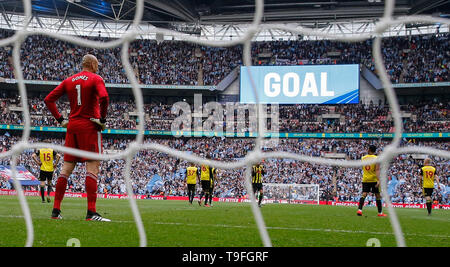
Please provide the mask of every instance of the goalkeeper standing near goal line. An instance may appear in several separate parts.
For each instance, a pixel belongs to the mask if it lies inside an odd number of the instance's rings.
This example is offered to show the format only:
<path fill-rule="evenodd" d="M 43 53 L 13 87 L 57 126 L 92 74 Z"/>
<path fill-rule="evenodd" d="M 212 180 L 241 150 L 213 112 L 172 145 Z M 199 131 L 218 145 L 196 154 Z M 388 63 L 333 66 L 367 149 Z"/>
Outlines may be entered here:
<path fill-rule="evenodd" d="M 82 71 L 66 79 L 46 96 L 44 101 L 49 110 L 58 122 L 60 126 L 67 128 L 65 142 L 65 146 L 68 147 L 101 154 L 102 152 L 102 140 L 101 131 L 105 129 L 106 118 L 109 99 L 105 86 L 104 79 L 95 73 L 98 71 L 98 61 L 95 56 L 88 54 L 82 58 Z M 99 171 L 100 161 L 82 157 L 76 157 L 69 154 L 65 153 L 63 166 L 55 187 L 55 196 L 51 219 L 62 219 L 60 206 L 67 186 L 67 181 L 75 167 L 77 162 L 86 162 L 86 171 L 85 188 L 87 196 L 87 210 L 86 221 L 110 221 L 96 212 L 97 185 L 97 178 Z M 56 101 L 63 95 L 67 95 L 70 103 L 70 114 L 68 120 L 61 115 L 56 105 Z"/>

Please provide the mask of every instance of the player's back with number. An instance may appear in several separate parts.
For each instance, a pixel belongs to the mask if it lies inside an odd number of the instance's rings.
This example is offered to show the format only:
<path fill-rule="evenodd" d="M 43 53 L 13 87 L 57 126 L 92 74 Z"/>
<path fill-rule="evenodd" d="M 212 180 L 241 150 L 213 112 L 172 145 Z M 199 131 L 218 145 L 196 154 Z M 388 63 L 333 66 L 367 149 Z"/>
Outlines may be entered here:
<path fill-rule="evenodd" d="M 87 119 L 94 118 L 100 118 L 99 99 L 105 95 L 106 95 L 106 91 L 103 80 L 99 75 L 87 71 L 83 71 L 69 78 L 64 81 L 68 97 L 70 102 L 71 112 L 69 118 L 69 120 L 81 118 Z"/>
<path fill-rule="evenodd" d="M 369 165 L 364 165 L 363 168 L 363 177 L 362 181 L 365 182 L 377 182 L 378 180 L 378 178 L 376 172 L 376 164 L 371 164 Z M 370 155 L 370 154 L 362 157 L 362 159 L 363 161 L 368 160 L 375 159 L 378 157 L 375 155 Z"/>
<path fill-rule="evenodd" d="M 106 109 L 108 100 L 108 94 L 105 87 L 103 79 L 98 75 L 94 73 L 86 71 L 82 71 L 66 79 L 46 97 L 46 102 L 53 102 L 64 94 L 66 94 L 69 100 L 71 109 L 69 119 L 68 131 L 75 132 L 78 130 L 97 130 L 96 125 L 90 122 L 90 118 L 104 118 L 106 113 Z M 54 114 L 57 119 L 59 114 Z M 101 110 L 101 107 L 105 107 L 105 110 Z M 51 113 L 55 112 L 50 109 Z"/>
<path fill-rule="evenodd" d="M 52 150 L 54 149 L 45 148 L 41 148 L 43 149 L 39 149 L 36 153 L 39 157 L 41 164 L 40 170 L 46 171 L 49 172 L 53 172 L 54 170 L 54 165 L 53 161 L 56 156 L 56 151 Z"/>
<path fill-rule="evenodd" d="M 86 54 L 82 60 L 82 71 L 72 76 L 65 80 L 47 95 L 44 101 L 49 110 L 58 122 L 60 126 L 67 127 L 65 142 L 65 147 L 82 150 L 98 154 L 102 154 L 102 140 L 101 131 L 105 126 L 109 97 L 103 80 L 97 73 L 99 64 L 97 59 L 94 55 Z M 66 153 L 64 155 L 64 163 L 56 184 L 55 200 L 52 212 L 51 218 L 56 219 L 62 219 L 60 206 L 62 202 L 69 178 L 78 162 L 86 162 L 85 190 L 87 195 L 87 211 L 86 220 L 105 221 L 111 221 L 104 218 L 96 212 L 97 184 L 100 162 L 99 160 L 89 157 L 80 157 Z M 68 96 L 71 110 L 68 122 L 57 109 L 56 101 L 65 94 Z"/>
<path fill-rule="evenodd" d="M 424 166 L 420 169 L 423 177 L 423 188 L 434 188 L 434 183 L 436 171 L 436 168 L 432 166 L 426 165 L 428 166 Z"/>
<path fill-rule="evenodd" d="M 186 180 L 187 184 L 196 184 L 198 179 L 198 168 L 193 166 L 191 166 L 187 168 L 187 175 Z"/>

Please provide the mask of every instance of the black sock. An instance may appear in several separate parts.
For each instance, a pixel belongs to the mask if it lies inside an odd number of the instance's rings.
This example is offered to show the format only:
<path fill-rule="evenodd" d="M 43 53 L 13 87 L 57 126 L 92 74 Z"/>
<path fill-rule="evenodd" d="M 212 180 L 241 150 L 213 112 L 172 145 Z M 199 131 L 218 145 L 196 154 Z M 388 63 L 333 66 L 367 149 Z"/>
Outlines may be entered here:
<path fill-rule="evenodd" d="M 199 202 L 201 202 L 202 198 L 204 193 L 202 192 L 201 191 L 199 198 Z"/>
<path fill-rule="evenodd" d="M 259 199 L 258 203 L 260 206 L 263 198 L 263 193 L 260 193 L 259 195 Z"/>
<path fill-rule="evenodd" d="M 205 205 L 207 205 L 209 198 L 209 193 L 206 193 L 205 196 Z"/>
<path fill-rule="evenodd" d="M 428 213 L 429 214 L 431 214 L 432 208 L 432 202 L 430 201 L 429 203 L 427 200 L 426 205 Z"/>
<path fill-rule="evenodd" d="M 362 210 L 364 204 L 365 198 L 363 197 L 361 197 L 359 203 L 358 209 L 361 210 Z"/>
<path fill-rule="evenodd" d="M 44 201 L 45 189 L 42 185 L 40 188 L 40 190 L 42 201 Z"/>
<path fill-rule="evenodd" d="M 211 206 L 213 196 L 212 195 L 211 193 L 209 196 L 209 203 Z"/>
<path fill-rule="evenodd" d="M 378 210 L 378 213 L 382 213 L 382 206 L 381 199 L 377 199 L 376 201 L 376 205 Z"/>
<path fill-rule="evenodd" d="M 50 197 L 50 192 L 52 191 L 52 187 L 53 186 L 49 185 L 47 187 L 47 197 Z"/>

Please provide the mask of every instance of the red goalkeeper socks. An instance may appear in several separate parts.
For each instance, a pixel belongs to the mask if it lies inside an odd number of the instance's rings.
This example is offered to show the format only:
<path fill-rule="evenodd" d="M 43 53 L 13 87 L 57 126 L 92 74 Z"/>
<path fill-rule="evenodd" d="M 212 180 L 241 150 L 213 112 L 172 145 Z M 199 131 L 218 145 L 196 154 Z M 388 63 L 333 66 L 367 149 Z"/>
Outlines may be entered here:
<path fill-rule="evenodd" d="M 87 200 L 88 210 L 94 212 L 96 212 L 96 208 L 97 188 L 97 178 L 98 177 L 93 174 L 88 172 L 86 175 L 85 186 L 85 188 L 87 196 Z"/>
<path fill-rule="evenodd" d="M 55 187 L 55 191 L 54 208 L 60 210 L 60 205 L 65 193 L 67 185 L 67 181 L 68 177 L 64 175 L 60 175 L 58 179 Z"/>

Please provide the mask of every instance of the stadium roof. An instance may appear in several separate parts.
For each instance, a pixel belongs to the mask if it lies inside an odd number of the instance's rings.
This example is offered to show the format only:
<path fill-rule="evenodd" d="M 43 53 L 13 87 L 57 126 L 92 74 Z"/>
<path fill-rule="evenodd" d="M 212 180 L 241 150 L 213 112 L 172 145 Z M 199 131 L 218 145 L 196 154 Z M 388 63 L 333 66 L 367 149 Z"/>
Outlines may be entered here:
<path fill-rule="evenodd" d="M 244 31 L 242 25 L 249 24 L 253 19 L 255 8 L 255 0 L 144 0 L 145 11 L 142 20 L 144 26 L 163 28 L 200 36 L 210 35 L 210 39 L 234 38 Z M 34 25 L 41 28 L 69 34 L 90 35 L 97 32 L 103 36 L 120 36 L 120 29 L 125 29 L 129 23 L 133 20 L 137 1 L 125 0 L 31 0 Z M 264 0 L 264 23 L 302 23 L 308 27 L 324 28 L 325 30 L 344 31 L 346 27 L 336 27 L 329 24 L 342 22 L 349 23 L 358 22 L 351 31 L 363 29 L 369 30 L 367 23 L 372 23 L 383 15 L 385 0 L 305 0 L 301 1 L 285 0 Z M 394 16 L 422 14 L 430 14 L 434 16 L 448 17 L 450 9 L 450 0 L 397 0 L 395 5 Z M 0 27 L 13 29 L 17 29 L 22 23 L 21 19 L 13 17 L 23 15 L 23 5 L 22 0 L 0 0 Z M 272 37 L 280 36 L 272 32 Z"/>
<path fill-rule="evenodd" d="M 143 20 L 160 25 L 172 22 L 231 23 L 244 23 L 252 20 L 255 7 L 255 0 L 173 0 L 169 1 L 159 0 L 145 0 L 145 10 Z M 268 22 L 285 22 L 311 20 L 324 20 L 366 18 L 382 17 L 385 0 L 305 0 L 301 1 L 285 0 L 265 0 L 265 13 L 264 20 Z M 111 0 L 107 1 L 99 0 L 32 0 L 33 14 L 62 17 L 67 16 L 73 18 L 101 18 L 107 20 L 133 20 L 136 1 L 124 0 Z M 446 16 L 450 8 L 450 1 L 446 0 L 396 0 L 395 15 L 430 14 L 434 13 Z M 0 0 L 0 7 L 2 11 L 23 13 L 22 0 Z"/>

